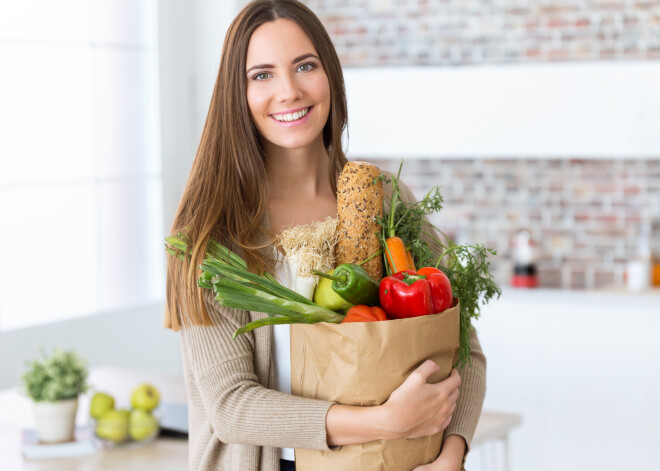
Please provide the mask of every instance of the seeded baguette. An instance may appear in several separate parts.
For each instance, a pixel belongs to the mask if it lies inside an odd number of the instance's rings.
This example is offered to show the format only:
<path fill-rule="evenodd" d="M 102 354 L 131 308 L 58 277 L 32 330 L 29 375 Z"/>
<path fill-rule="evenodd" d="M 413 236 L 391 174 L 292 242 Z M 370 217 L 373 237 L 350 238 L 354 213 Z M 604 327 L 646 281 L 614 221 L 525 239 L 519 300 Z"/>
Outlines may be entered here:
<path fill-rule="evenodd" d="M 373 184 L 373 180 L 381 173 L 379 168 L 365 162 L 349 161 L 342 170 L 337 183 L 338 224 L 339 240 L 336 247 L 336 261 L 337 265 L 344 263 L 359 263 L 382 249 L 379 237 L 380 227 L 377 222 L 377 217 L 383 217 L 383 189 L 381 180 Z M 383 275 L 383 264 L 381 256 L 376 256 L 362 266 L 374 280 L 380 280 Z"/>

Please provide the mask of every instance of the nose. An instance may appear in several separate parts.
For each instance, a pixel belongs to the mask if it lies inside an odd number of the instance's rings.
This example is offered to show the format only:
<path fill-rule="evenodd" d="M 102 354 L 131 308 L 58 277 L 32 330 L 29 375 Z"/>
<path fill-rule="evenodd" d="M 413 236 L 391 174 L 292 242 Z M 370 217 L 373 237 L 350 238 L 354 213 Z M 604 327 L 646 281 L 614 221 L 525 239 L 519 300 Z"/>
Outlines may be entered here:
<path fill-rule="evenodd" d="M 283 75 L 280 80 L 277 98 L 281 102 L 285 102 L 294 101 L 302 97 L 302 91 L 299 86 L 294 76 L 287 75 Z"/>

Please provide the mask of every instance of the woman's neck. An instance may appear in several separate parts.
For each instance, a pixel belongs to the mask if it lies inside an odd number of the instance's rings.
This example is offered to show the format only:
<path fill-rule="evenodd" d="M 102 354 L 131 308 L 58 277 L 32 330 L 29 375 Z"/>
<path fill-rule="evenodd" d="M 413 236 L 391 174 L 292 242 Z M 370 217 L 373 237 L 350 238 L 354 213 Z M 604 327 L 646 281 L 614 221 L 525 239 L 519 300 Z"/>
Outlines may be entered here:
<path fill-rule="evenodd" d="M 298 149 L 288 149 L 280 147 L 268 146 L 266 150 L 266 167 L 269 184 L 269 194 L 271 198 L 286 198 L 291 197 L 314 198 L 331 191 L 329 175 L 329 157 L 321 139 L 312 146 Z"/>

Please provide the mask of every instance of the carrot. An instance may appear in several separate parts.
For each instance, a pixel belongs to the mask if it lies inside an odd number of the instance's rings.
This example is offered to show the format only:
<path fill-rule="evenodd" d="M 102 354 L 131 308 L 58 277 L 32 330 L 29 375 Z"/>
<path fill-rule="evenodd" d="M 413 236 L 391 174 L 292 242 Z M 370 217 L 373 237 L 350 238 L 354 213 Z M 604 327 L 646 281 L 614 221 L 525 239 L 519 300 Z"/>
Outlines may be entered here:
<path fill-rule="evenodd" d="M 394 236 L 386 239 L 387 250 L 386 251 L 386 258 L 393 274 L 403 270 L 407 270 L 410 268 L 405 245 L 401 238 Z"/>
<path fill-rule="evenodd" d="M 383 173 L 377 178 L 389 183 L 391 180 L 392 186 L 392 194 L 389 209 L 389 213 L 385 220 L 379 219 L 378 222 L 382 228 L 380 236 L 380 241 L 383 249 L 385 261 L 385 267 L 388 275 L 405 270 L 415 270 L 415 265 L 414 260 L 410 251 L 406 246 L 404 240 L 397 236 L 396 231 L 398 225 L 410 212 L 416 205 L 407 205 L 401 201 L 400 189 L 398 183 L 403 163 L 402 159 L 397 175 L 390 180 L 386 178 Z M 395 224 L 395 216 L 397 213 L 397 209 L 402 209 L 404 218 Z M 398 206 L 403 204 L 403 208 Z"/>
<path fill-rule="evenodd" d="M 410 270 L 416 271 L 414 260 L 410 251 L 407 247 L 406 249 L 406 253 L 408 265 Z"/>

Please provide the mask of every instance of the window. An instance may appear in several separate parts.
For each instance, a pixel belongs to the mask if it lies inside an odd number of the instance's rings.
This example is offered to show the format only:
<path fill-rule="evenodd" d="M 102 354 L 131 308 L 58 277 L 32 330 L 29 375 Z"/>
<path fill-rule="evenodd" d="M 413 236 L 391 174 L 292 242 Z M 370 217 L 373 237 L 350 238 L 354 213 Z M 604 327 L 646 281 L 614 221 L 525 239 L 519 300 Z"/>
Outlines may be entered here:
<path fill-rule="evenodd" d="M 163 299 L 164 260 L 162 238 L 162 184 L 159 142 L 157 20 L 156 0 L 18 0 L 0 2 L 0 271 L 0 331 L 147 304 Z"/>

